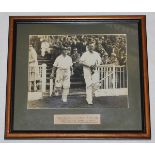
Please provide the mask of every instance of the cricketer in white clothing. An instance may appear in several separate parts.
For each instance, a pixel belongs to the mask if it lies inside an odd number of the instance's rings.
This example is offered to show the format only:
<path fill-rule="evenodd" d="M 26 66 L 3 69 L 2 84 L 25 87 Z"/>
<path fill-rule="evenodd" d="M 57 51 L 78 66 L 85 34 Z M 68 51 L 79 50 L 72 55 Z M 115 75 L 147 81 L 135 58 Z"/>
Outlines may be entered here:
<path fill-rule="evenodd" d="M 96 71 L 96 66 L 100 64 L 101 64 L 101 58 L 99 54 L 100 53 L 95 52 L 94 49 L 94 44 L 92 43 L 91 42 L 88 46 L 88 51 L 84 52 L 80 59 L 80 64 L 84 65 L 83 66 L 84 77 L 86 85 L 86 99 L 88 103 L 89 104 L 93 104 L 93 96 L 92 98 L 93 94 L 93 87 L 98 83 L 99 79 L 99 74 L 97 70 Z"/>
<path fill-rule="evenodd" d="M 67 97 L 69 93 L 70 83 L 70 79 L 72 67 L 72 61 L 71 57 L 67 55 L 68 51 L 68 48 L 64 47 L 63 46 L 62 53 L 62 54 L 57 57 L 53 65 L 52 74 L 51 73 L 51 78 L 54 78 L 55 70 L 56 72 L 55 87 L 56 91 L 61 91 L 62 87 L 63 89 L 62 96 L 62 100 L 63 102 L 67 102 Z"/>

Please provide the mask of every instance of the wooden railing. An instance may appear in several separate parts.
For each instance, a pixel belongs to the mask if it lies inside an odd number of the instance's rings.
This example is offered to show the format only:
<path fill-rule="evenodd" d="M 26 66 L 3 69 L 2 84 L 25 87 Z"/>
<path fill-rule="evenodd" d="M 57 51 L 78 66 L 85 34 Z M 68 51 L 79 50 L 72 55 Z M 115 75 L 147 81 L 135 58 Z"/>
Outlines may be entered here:
<path fill-rule="evenodd" d="M 125 65 L 123 66 L 116 66 L 112 64 L 107 64 L 109 65 L 99 65 L 97 68 L 99 75 L 99 79 L 96 81 L 99 81 L 99 86 L 100 86 L 97 92 L 96 93 L 97 96 L 110 96 L 127 95 L 128 93 L 128 88 L 127 90 L 128 84 L 127 69 Z M 54 88 L 54 84 L 52 79 L 50 79 L 50 95 L 52 95 Z"/>
<path fill-rule="evenodd" d="M 29 92 L 36 92 L 34 91 L 40 92 L 38 91 L 42 92 L 46 92 L 46 64 L 41 64 L 43 65 L 39 65 L 39 79 L 37 75 L 37 78 L 35 73 L 38 68 L 36 68 L 29 66 L 28 73 L 28 79 L 29 87 L 28 85 L 29 89 Z M 32 79 L 33 77 L 33 81 L 32 83 Z M 34 89 L 35 88 L 37 89 Z"/>
<path fill-rule="evenodd" d="M 108 65 L 101 65 L 97 67 L 98 71 L 99 71 L 99 75 L 100 79 L 99 79 L 101 84 L 100 87 L 100 89 L 110 89 L 114 88 L 112 89 L 123 88 L 127 88 L 127 73 L 126 66 L 122 66 Z"/>

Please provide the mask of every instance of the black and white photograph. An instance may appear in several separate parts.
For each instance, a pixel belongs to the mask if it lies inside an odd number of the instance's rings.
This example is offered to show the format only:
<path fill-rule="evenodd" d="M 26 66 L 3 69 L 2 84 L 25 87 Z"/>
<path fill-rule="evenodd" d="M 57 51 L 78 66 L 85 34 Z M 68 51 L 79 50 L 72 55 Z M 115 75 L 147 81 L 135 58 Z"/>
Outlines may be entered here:
<path fill-rule="evenodd" d="M 27 109 L 41 109 L 64 108 L 130 108 L 128 100 L 128 71 L 127 60 L 128 56 L 127 45 L 127 34 L 97 34 L 53 35 L 29 35 L 29 45 L 27 45 L 28 52 L 29 57 L 28 70 L 28 96 Z"/>

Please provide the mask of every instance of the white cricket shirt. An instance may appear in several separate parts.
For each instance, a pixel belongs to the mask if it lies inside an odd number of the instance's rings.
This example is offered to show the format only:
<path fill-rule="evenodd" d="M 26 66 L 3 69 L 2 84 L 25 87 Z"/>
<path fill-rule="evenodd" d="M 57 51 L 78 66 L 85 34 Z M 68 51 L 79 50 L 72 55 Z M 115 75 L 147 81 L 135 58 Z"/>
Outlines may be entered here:
<path fill-rule="evenodd" d="M 61 55 L 57 57 L 53 65 L 55 67 L 61 68 L 64 69 L 70 69 L 70 68 L 73 64 L 72 65 L 72 60 L 70 56 L 66 55 L 65 57 L 62 55 Z"/>
<path fill-rule="evenodd" d="M 98 53 L 94 51 L 91 53 L 88 51 L 84 53 L 83 53 L 82 57 L 81 55 L 80 61 L 85 63 L 85 64 L 89 66 L 97 64 L 101 64 L 101 58 L 99 54 L 100 53 Z M 89 68 L 84 66 L 83 65 L 84 76 L 86 77 L 91 75 L 91 72 Z"/>

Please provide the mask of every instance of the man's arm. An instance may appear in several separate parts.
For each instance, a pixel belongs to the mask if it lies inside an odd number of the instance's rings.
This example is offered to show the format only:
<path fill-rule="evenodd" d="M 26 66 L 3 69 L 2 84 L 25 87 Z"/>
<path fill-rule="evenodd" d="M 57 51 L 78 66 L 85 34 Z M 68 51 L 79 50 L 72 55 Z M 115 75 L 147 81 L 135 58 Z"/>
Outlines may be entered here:
<path fill-rule="evenodd" d="M 89 68 L 93 74 L 95 67 L 96 69 L 96 64 L 92 65 L 88 65 L 85 61 L 86 57 L 87 56 L 83 54 L 79 61 L 79 65 L 80 64 L 85 67 Z"/>
<path fill-rule="evenodd" d="M 33 60 L 29 60 L 29 63 L 34 63 L 35 62 L 34 58 Z"/>
<path fill-rule="evenodd" d="M 55 77 L 56 71 L 59 61 L 59 57 L 57 57 L 53 65 L 52 72 L 50 77 L 53 79 Z"/>
<path fill-rule="evenodd" d="M 90 69 L 92 74 L 94 74 L 94 70 L 96 69 L 96 63 L 95 65 L 91 65 L 91 66 L 88 65 L 84 62 L 79 63 L 86 67 Z"/>
<path fill-rule="evenodd" d="M 85 67 L 90 68 L 90 66 L 83 61 L 80 60 L 79 63 L 80 64 Z"/>
<path fill-rule="evenodd" d="M 72 76 L 74 74 L 72 65 L 70 68 L 71 74 Z"/>

